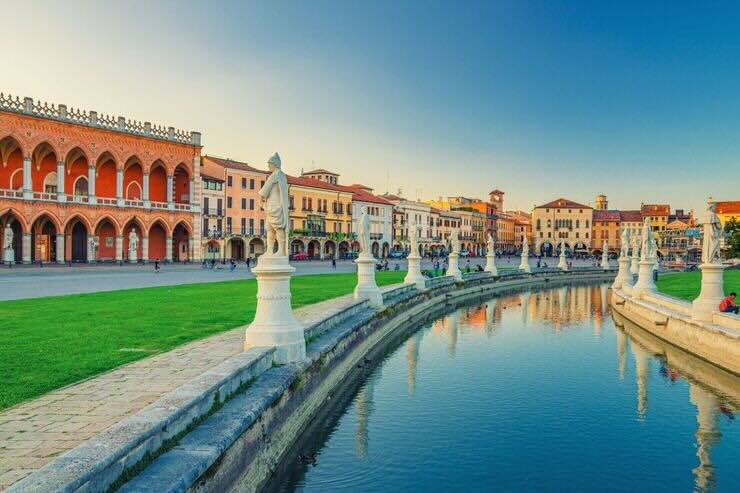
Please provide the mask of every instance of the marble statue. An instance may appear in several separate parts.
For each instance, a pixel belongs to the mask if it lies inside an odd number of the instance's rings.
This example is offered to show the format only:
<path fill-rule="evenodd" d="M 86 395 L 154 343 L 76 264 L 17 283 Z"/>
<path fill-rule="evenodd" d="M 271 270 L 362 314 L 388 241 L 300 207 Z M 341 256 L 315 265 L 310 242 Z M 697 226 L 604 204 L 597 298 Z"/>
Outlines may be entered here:
<path fill-rule="evenodd" d="M 266 230 L 267 242 L 266 251 L 264 255 L 269 257 L 275 255 L 281 257 L 287 257 L 287 238 L 289 222 L 289 199 L 287 177 L 281 169 L 281 161 L 277 152 L 268 160 L 268 169 L 272 172 L 259 192 L 262 205 L 266 215 L 267 231 Z M 273 251 L 276 240 L 278 246 L 276 254 Z"/>
<path fill-rule="evenodd" d="M 358 241 L 360 245 L 360 256 L 369 257 L 371 249 L 370 246 L 370 221 L 367 208 L 363 208 L 359 221 Z"/>
<path fill-rule="evenodd" d="M 624 228 L 622 232 L 621 238 L 621 242 L 620 257 L 623 258 L 627 258 L 629 254 L 630 242 L 630 236 L 628 228 Z"/>
<path fill-rule="evenodd" d="M 12 249 L 14 234 L 12 229 L 9 224 L 6 224 L 4 231 L 4 240 L 3 244 L 5 249 L 7 250 Z"/>
<path fill-rule="evenodd" d="M 528 257 L 529 255 L 529 246 L 528 242 L 526 238 L 523 238 L 523 244 L 522 253 L 522 257 Z"/>
<path fill-rule="evenodd" d="M 654 255 L 653 248 L 654 242 L 650 219 L 646 217 L 643 222 L 642 235 L 641 260 L 646 260 L 651 259 Z"/>
<path fill-rule="evenodd" d="M 451 235 L 450 237 L 451 247 L 451 252 L 459 254 L 460 252 L 460 246 L 459 233 L 457 229 L 455 229 Z"/>
<path fill-rule="evenodd" d="M 720 257 L 720 241 L 722 237 L 722 227 L 718 216 L 716 213 L 716 203 L 712 201 L 711 196 L 707 203 L 707 208 L 703 222 L 702 260 L 703 264 L 719 263 Z"/>
<path fill-rule="evenodd" d="M 601 267 L 604 269 L 609 269 L 610 265 L 609 264 L 609 251 L 608 242 L 609 241 L 605 240 L 603 241 L 602 254 Z"/>
<path fill-rule="evenodd" d="M 494 253 L 495 255 L 494 246 L 494 240 L 492 234 L 489 232 L 487 236 L 487 251 L 490 253 Z"/>
<path fill-rule="evenodd" d="M 132 228 L 129 234 L 129 250 L 132 251 L 136 252 L 138 248 L 138 241 L 139 241 L 138 237 L 136 233 L 136 229 Z M 94 238 L 90 238 L 93 240 L 93 244 L 94 242 Z"/>
<path fill-rule="evenodd" d="M 409 227 L 410 241 L 410 255 L 417 256 L 419 255 L 418 238 L 418 228 L 416 222 L 412 222 Z"/>

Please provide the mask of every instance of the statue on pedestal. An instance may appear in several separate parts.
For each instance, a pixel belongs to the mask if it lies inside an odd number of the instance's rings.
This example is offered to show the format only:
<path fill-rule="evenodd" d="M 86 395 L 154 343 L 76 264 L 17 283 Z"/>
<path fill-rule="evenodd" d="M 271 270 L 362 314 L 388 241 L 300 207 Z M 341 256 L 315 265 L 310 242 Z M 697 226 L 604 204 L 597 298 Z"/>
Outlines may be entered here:
<path fill-rule="evenodd" d="M 650 219 L 646 217 L 643 222 L 642 235 L 641 260 L 649 260 L 654 256 L 653 247 L 654 243 L 652 230 L 651 226 Z"/>
<path fill-rule="evenodd" d="M 487 236 L 487 247 L 486 245 L 488 255 L 495 255 L 494 244 L 494 240 L 492 234 L 489 232 Z"/>
<path fill-rule="evenodd" d="M 707 208 L 703 221 L 702 264 L 720 263 L 720 241 L 722 237 L 722 227 L 718 216 L 716 213 L 716 204 L 710 197 L 707 203 Z"/>
<path fill-rule="evenodd" d="M 15 253 L 13 247 L 14 234 L 12 229 L 9 224 L 5 225 L 3 240 L 3 261 L 7 263 L 13 263 L 15 259 Z"/>
<path fill-rule="evenodd" d="M 268 162 L 268 168 L 272 172 L 259 192 L 261 199 L 262 206 L 265 212 L 267 229 L 266 233 L 267 239 L 266 251 L 263 255 L 269 257 L 275 255 L 281 257 L 287 257 L 287 239 L 289 220 L 289 199 L 287 177 L 281 169 L 281 161 L 277 151 Z M 278 245 L 276 254 L 273 251 L 276 240 Z"/>
<path fill-rule="evenodd" d="M 621 238 L 621 242 L 620 257 L 623 258 L 627 258 L 629 255 L 630 241 L 629 228 L 624 228 L 622 232 Z"/>
<path fill-rule="evenodd" d="M 412 222 L 409 227 L 410 241 L 410 250 L 409 255 L 417 256 L 419 255 L 418 238 L 418 230 L 416 222 Z"/>
<path fill-rule="evenodd" d="M 459 254 L 460 250 L 459 232 L 456 228 L 451 235 L 450 237 L 451 251 L 453 253 Z"/>
<path fill-rule="evenodd" d="M 139 242 L 138 236 L 137 236 L 135 227 L 133 228 L 132 228 L 129 234 L 129 251 L 131 251 L 136 252 L 138 248 L 138 240 Z M 91 238 L 93 245 L 95 242 L 94 238 Z"/>

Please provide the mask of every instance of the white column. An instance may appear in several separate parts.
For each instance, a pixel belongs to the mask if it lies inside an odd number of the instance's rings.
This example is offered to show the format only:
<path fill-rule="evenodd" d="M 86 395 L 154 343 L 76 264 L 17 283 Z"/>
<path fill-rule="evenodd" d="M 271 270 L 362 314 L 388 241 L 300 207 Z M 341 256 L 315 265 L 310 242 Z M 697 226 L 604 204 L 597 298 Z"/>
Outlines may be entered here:
<path fill-rule="evenodd" d="M 90 203 L 95 203 L 96 183 L 96 169 L 95 165 L 91 163 L 88 168 L 88 191 L 89 199 Z"/>
<path fill-rule="evenodd" d="M 115 260 L 119 262 L 123 260 L 123 237 L 119 235 L 118 234 L 115 238 Z"/>
<path fill-rule="evenodd" d="M 720 402 L 715 395 L 694 383 L 689 383 L 689 394 L 690 400 L 697 408 L 697 418 L 698 427 L 695 434 L 696 444 L 696 455 L 699 460 L 699 465 L 692 470 L 696 479 L 697 491 L 712 491 L 716 481 L 715 474 L 716 469 L 711 460 L 711 448 L 718 443 L 722 435 L 719 426 L 718 420 L 719 416 L 718 409 Z"/>
<path fill-rule="evenodd" d="M 172 236 L 167 236 L 166 239 L 166 247 L 165 258 L 167 262 L 171 262 L 173 261 L 172 250 L 173 244 L 173 240 Z"/>
<path fill-rule="evenodd" d="M 150 176 L 148 172 L 143 174 L 143 182 L 142 199 L 144 202 L 144 207 L 149 209 L 150 205 Z"/>
<path fill-rule="evenodd" d="M 367 299 L 371 307 L 383 307 L 383 301 L 382 295 L 376 283 L 375 276 L 375 260 L 370 256 L 368 252 L 363 252 L 355 261 L 358 271 L 358 282 L 354 291 L 354 299 Z"/>
<path fill-rule="evenodd" d="M 148 236 L 143 236 L 142 239 L 142 262 L 146 264 L 149 260 L 149 240 Z"/>
<path fill-rule="evenodd" d="M 65 185 L 65 166 L 64 161 L 57 161 L 57 200 L 60 202 L 66 202 Z"/>
<path fill-rule="evenodd" d="M 64 264 L 65 260 L 64 256 L 65 254 L 65 234 L 56 234 L 56 262 L 59 264 Z"/>
<path fill-rule="evenodd" d="M 620 256 L 618 261 L 619 265 L 619 269 L 618 274 L 612 286 L 615 289 L 621 289 L 630 294 L 633 282 L 632 274 L 630 272 L 630 260 L 629 256 Z"/>
<path fill-rule="evenodd" d="M 305 360 L 306 354 L 304 332 L 301 324 L 294 316 L 291 306 L 290 277 L 295 270 L 289 263 L 287 257 L 267 254 L 260 257 L 256 267 L 251 271 L 256 275 L 258 289 L 257 294 L 257 305 L 253 322 L 246 329 L 244 349 L 262 346 L 275 347 L 274 362 L 281 364 Z"/>
<path fill-rule="evenodd" d="M 484 270 L 486 272 L 488 272 L 495 276 L 499 275 L 498 274 L 497 270 L 495 252 L 493 248 L 488 248 L 486 254 L 486 264 Z"/>
<path fill-rule="evenodd" d="M 188 194 L 189 200 L 189 204 L 193 205 L 197 203 L 194 201 L 195 187 L 195 182 L 192 178 L 189 182 L 189 196 Z"/>
<path fill-rule="evenodd" d="M 173 196 L 174 193 L 173 188 L 173 176 L 168 174 L 167 179 L 167 183 L 166 188 L 167 196 L 166 194 L 169 209 L 174 209 L 174 205 Z"/>
<path fill-rule="evenodd" d="M 23 198 L 28 199 L 32 198 L 32 162 L 30 157 L 24 157 L 23 162 Z"/>
<path fill-rule="evenodd" d="M 692 303 L 692 319 L 711 322 L 715 312 L 719 312 L 719 304 L 724 297 L 723 278 L 724 265 L 716 263 L 704 263 L 699 266 L 701 273 L 701 290 L 699 295 Z"/>
<path fill-rule="evenodd" d="M 23 233 L 22 238 L 22 262 L 25 264 L 31 263 L 31 259 L 32 237 L 31 233 Z"/>
<path fill-rule="evenodd" d="M 116 176 L 116 192 L 117 204 L 120 208 L 124 205 L 123 196 L 123 188 L 124 174 L 123 169 L 117 169 Z"/>

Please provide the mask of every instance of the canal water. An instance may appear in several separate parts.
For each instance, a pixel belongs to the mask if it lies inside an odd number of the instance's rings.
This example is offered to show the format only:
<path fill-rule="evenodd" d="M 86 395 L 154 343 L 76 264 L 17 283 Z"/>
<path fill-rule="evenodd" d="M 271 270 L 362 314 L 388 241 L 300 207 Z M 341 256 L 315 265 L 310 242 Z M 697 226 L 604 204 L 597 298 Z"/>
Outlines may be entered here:
<path fill-rule="evenodd" d="M 293 448 L 265 490 L 269 491 L 343 492 L 558 491 L 639 492 L 740 491 L 740 379 L 665 343 L 609 311 L 607 284 L 593 284 L 542 290 L 506 296 L 462 308 L 423 326 L 375 361 L 367 361 L 341 396 L 336 396 Z"/>

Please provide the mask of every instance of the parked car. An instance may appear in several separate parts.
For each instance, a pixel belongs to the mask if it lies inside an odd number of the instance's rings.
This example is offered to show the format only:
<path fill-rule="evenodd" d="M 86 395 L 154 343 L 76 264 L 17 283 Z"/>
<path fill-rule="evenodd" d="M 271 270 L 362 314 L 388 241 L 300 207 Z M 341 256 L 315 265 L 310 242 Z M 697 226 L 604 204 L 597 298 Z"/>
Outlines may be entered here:
<path fill-rule="evenodd" d="M 399 259 L 406 258 L 407 254 L 405 251 L 401 250 L 396 250 L 398 251 L 393 251 L 389 252 L 388 257 L 390 258 L 394 258 Z"/>
<path fill-rule="evenodd" d="M 310 259 L 307 252 L 299 252 L 294 254 L 290 255 L 290 260 L 299 261 L 306 260 Z"/>

